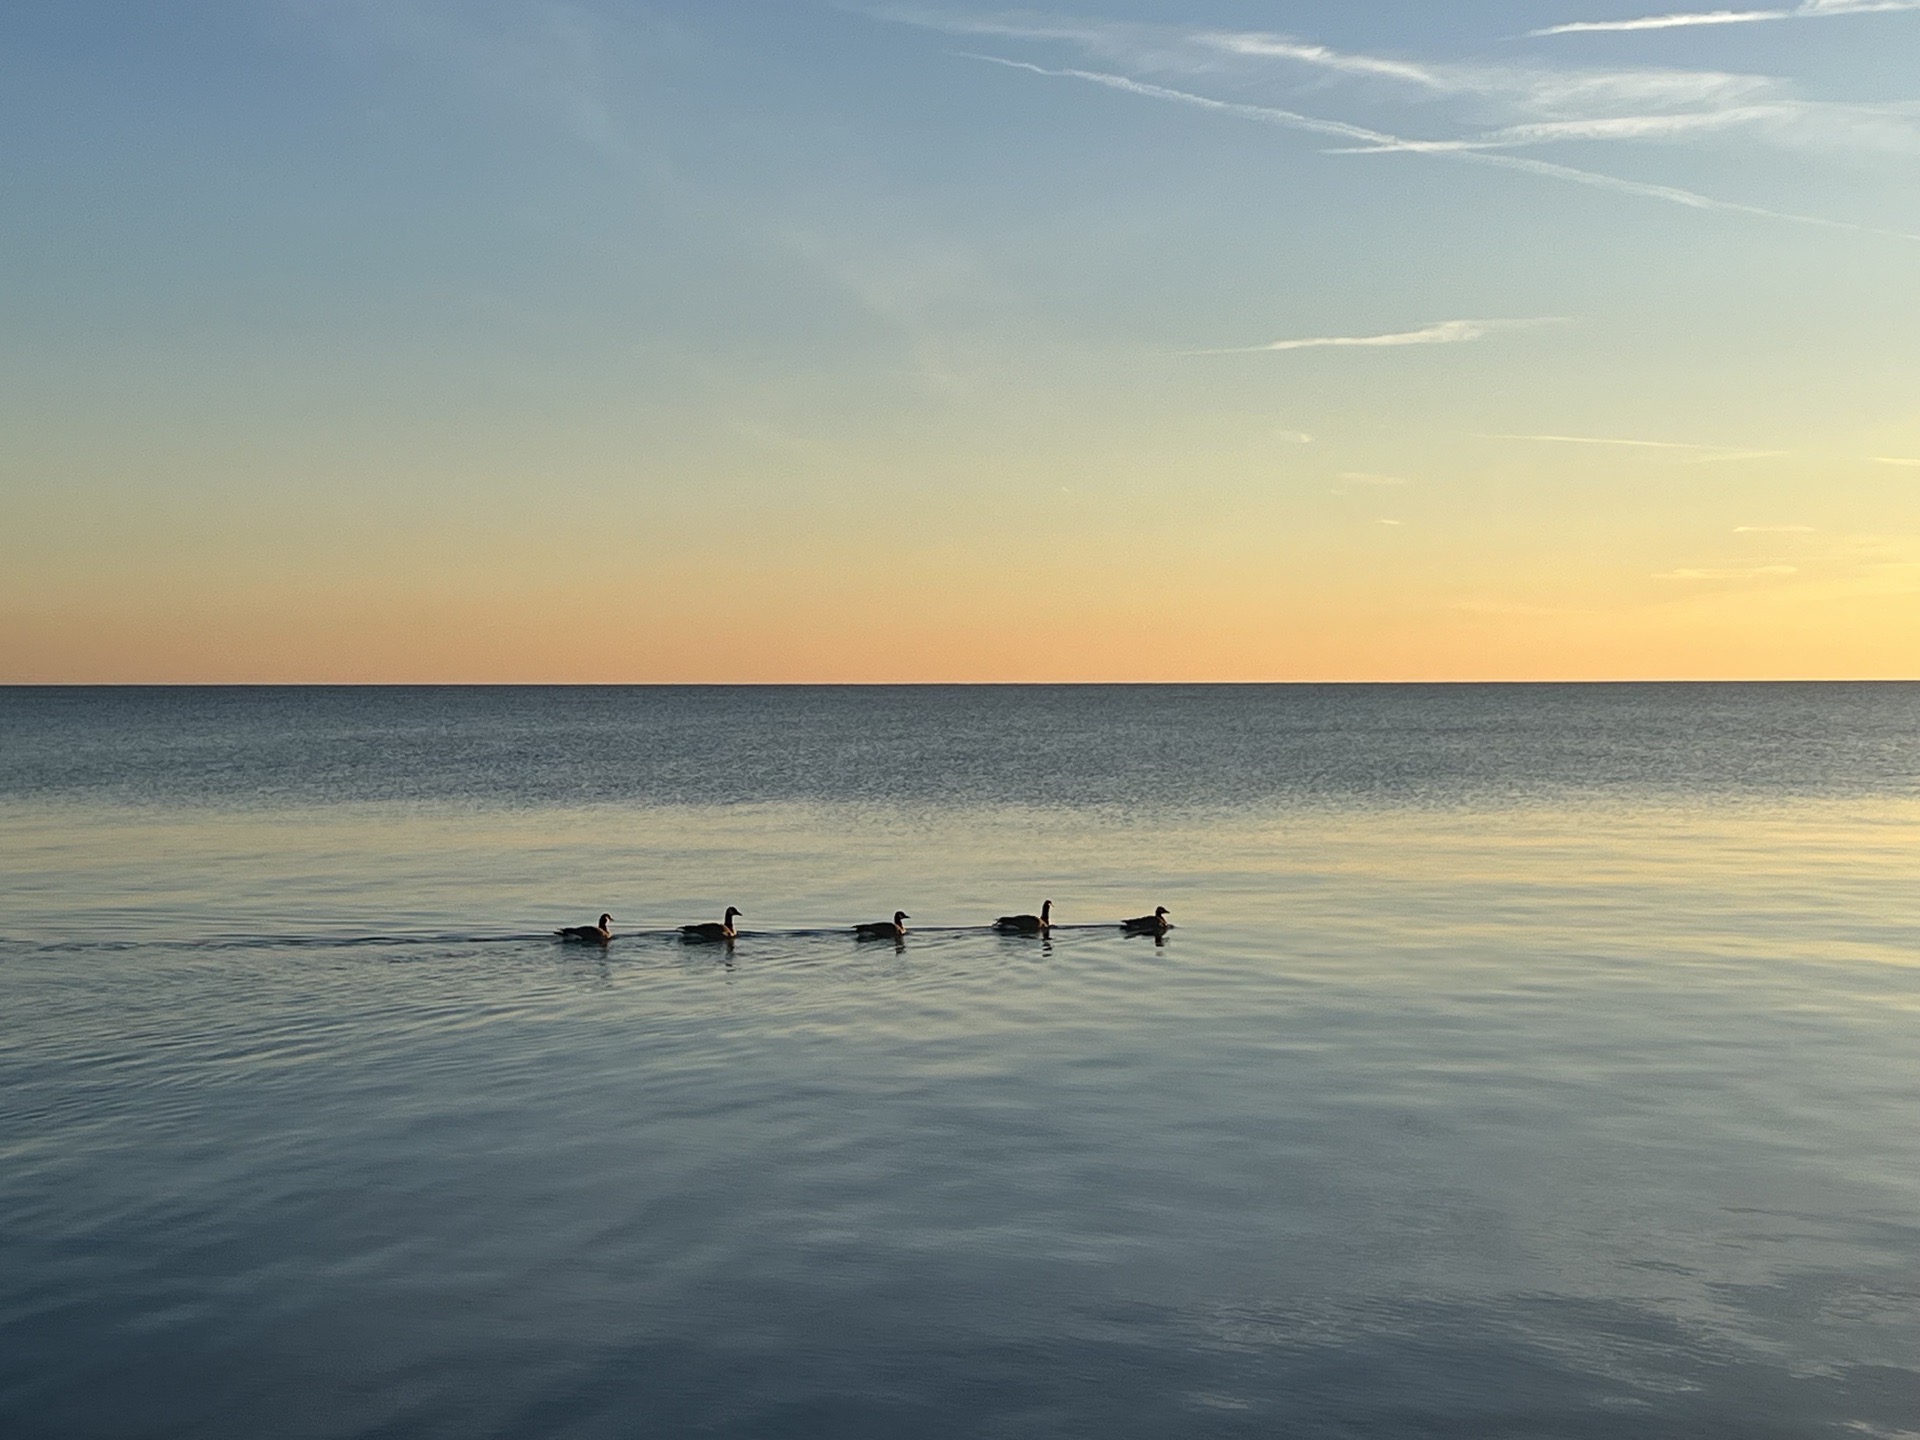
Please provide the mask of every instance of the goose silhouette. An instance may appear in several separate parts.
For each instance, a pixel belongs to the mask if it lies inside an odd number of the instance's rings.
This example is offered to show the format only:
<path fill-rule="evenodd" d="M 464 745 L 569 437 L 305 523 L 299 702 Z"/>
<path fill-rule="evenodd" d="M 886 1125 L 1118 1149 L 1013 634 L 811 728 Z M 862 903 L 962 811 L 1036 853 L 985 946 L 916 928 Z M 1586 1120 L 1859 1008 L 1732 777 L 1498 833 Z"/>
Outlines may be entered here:
<path fill-rule="evenodd" d="M 561 928 L 555 931 L 555 935 L 564 940 L 597 943 L 605 945 L 613 938 L 609 927 L 612 921 L 611 914 L 602 913 L 596 926 L 577 926 Z"/>
<path fill-rule="evenodd" d="M 735 917 L 744 913 L 732 906 L 728 906 L 722 922 L 710 922 L 681 926 L 680 930 L 683 937 L 690 940 L 717 941 L 733 941 L 738 933 L 733 924 Z"/>
<path fill-rule="evenodd" d="M 1051 899 L 1043 901 L 1042 912 L 1038 915 L 1028 914 L 1001 916 L 993 924 L 993 929 L 1002 933 L 1021 934 L 1046 934 L 1051 928 Z"/>

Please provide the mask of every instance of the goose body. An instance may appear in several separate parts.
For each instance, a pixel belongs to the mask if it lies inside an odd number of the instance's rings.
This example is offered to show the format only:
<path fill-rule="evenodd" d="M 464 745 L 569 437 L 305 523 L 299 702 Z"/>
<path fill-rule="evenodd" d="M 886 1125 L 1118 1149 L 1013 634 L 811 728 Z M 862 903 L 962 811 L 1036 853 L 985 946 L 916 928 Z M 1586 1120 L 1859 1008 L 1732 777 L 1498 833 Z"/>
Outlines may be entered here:
<path fill-rule="evenodd" d="M 1051 900 L 1046 900 L 1039 915 L 1013 915 L 1000 917 L 993 923 L 993 929 L 1002 933 L 1021 934 L 1046 934 L 1051 928 Z"/>
<path fill-rule="evenodd" d="M 897 911 L 891 922 L 872 922 L 855 925 L 855 932 L 861 939 L 874 938 L 896 939 L 902 937 L 907 933 L 904 922 L 912 917 L 903 912 Z"/>
<path fill-rule="evenodd" d="M 553 932 L 562 940 L 607 944 L 612 938 L 610 927 L 612 920 L 610 914 L 602 913 L 596 926 L 580 926 L 566 927 Z"/>
<path fill-rule="evenodd" d="M 1131 918 L 1121 922 L 1121 927 L 1127 934 L 1163 934 L 1171 927 L 1166 907 L 1160 905 L 1152 915 Z"/>
<path fill-rule="evenodd" d="M 691 940 L 716 941 L 733 941 L 738 933 L 732 921 L 742 913 L 736 907 L 728 906 L 722 922 L 710 922 L 681 926 L 681 933 L 684 938 Z"/>

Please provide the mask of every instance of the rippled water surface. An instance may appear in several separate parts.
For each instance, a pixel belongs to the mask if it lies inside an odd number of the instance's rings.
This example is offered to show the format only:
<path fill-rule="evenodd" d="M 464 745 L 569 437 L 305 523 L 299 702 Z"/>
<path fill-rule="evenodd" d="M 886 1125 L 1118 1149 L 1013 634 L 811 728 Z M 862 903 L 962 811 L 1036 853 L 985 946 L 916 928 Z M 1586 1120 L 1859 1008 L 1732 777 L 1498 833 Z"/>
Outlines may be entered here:
<path fill-rule="evenodd" d="M 1920 686 L 0 691 L 0 1434 L 28 1436 L 1912 1436 L 1920 1410 Z M 983 922 L 1052 899 L 1063 927 L 1049 941 L 989 934 Z M 734 946 L 682 944 L 672 926 L 745 910 Z M 902 943 L 855 941 L 843 928 L 903 908 L 914 917 Z M 559 945 L 547 931 L 614 913 L 611 946 Z M 1159 945 L 1111 923 L 1160 903 L 1178 925 Z"/>

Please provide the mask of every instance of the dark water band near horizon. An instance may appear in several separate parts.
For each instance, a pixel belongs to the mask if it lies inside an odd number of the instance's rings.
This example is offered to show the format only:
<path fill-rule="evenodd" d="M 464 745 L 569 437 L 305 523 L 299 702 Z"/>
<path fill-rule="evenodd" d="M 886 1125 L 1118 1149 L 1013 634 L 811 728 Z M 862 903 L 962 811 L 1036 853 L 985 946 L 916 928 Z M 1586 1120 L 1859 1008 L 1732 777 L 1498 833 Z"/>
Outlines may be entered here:
<path fill-rule="evenodd" d="M 0 689 L 0 1435 L 42 1437 L 639 1436 L 1910 1437 L 1920 1424 L 1920 685 Z M 1045 941 L 982 928 L 1049 898 L 1063 927 Z M 734 945 L 683 944 L 673 930 L 744 910 Z M 1178 925 L 1159 945 L 1114 924 L 1162 903 Z M 910 912 L 902 943 L 856 943 L 849 924 Z M 611 946 L 559 944 L 551 929 L 616 916 Z"/>

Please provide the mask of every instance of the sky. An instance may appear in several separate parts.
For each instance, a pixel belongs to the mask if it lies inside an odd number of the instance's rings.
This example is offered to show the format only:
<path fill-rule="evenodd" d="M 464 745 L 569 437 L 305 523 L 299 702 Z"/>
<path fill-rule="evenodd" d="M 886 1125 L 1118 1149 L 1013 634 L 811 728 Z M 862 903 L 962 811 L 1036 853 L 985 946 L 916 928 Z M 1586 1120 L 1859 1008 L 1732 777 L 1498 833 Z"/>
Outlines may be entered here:
<path fill-rule="evenodd" d="M 66 0 L 0 12 L 0 683 L 1232 681 L 1920 677 L 1920 0 L 1808 0 L 1775 6 L 1634 0 L 1089 0 L 1019 9 L 853 0 L 177 0 L 163 7 Z"/>

